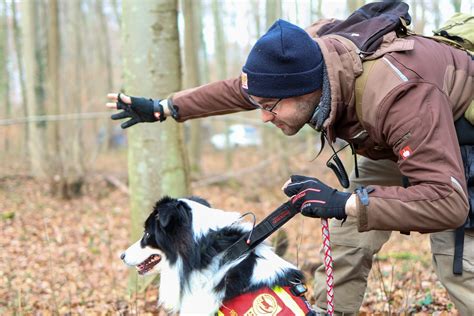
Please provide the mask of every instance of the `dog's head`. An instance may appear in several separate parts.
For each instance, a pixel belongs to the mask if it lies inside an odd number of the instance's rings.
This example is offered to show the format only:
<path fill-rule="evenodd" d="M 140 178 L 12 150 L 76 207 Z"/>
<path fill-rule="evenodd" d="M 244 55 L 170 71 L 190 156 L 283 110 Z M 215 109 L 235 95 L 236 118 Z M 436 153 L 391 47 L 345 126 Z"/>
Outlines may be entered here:
<path fill-rule="evenodd" d="M 179 258 L 183 259 L 186 263 L 195 262 L 196 256 L 195 249 L 197 240 L 212 231 L 231 224 L 239 218 L 240 214 L 232 212 L 224 212 L 210 208 L 208 203 L 205 200 L 193 197 L 189 199 L 176 199 L 165 197 L 156 203 L 152 212 L 146 220 L 144 226 L 144 233 L 141 239 L 128 248 L 120 257 L 127 265 L 136 267 L 140 275 L 148 275 L 160 272 L 161 263 L 167 260 L 167 265 L 174 266 Z"/>
<path fill-rule="evenodd" d="M 190 207 L 185 202 L 167 197 L 165 197 L 156 203 L 152 212 L 145 221 L 144 228 L 144 232 L 143 237 L 129 247 L 120 257 L 127 265 L 136 267 L 140 275 L 148 275 L 160 272 L 160 263 L 165 260 L 175 263 L 177 256 L 177 247 L 184 242 L 182 239 L 190 238 L 189 233 L 189 229 L 192 224 L 192 216 Z"/>

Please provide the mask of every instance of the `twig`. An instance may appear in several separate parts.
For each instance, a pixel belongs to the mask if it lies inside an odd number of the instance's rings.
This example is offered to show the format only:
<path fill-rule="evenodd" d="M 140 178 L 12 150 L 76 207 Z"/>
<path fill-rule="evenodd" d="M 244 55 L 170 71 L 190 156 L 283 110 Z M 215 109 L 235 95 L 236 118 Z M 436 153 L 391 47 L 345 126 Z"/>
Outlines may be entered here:
<path fill-rule="evenodd" d="M 104 175 L 104 180 L 108 183 L 119 189 L 122 192 L 128 195 L 129 195 L 129 191 L 128 186 L 121 181 L 117 178 L 111 175 Z"/>
<path fill-rule="evenodd" d="M 384 279 L 380 265 L 380 262 L 377 257 L 375 257 L 376 263 L 377 271 L 379 275 L 379 279 L 381 284 L 381 287 L 386 299 L 387 299 L 388 308 L 388 312 L 390 316 L 391 306 L 391 302 L 390 304 L 391 296 L 391 289 L 387 290 L 384 281 Z M 392 265 L 392 283 L 393 281 L 393 277 L 394 267 L 392 263 Z"/>

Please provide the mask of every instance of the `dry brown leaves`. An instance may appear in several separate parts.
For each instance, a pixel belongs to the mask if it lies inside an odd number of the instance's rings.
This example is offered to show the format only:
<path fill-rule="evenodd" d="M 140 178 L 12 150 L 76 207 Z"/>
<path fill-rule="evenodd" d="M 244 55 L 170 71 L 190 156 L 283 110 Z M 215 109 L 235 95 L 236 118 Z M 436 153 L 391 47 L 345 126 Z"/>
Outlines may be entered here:
<path fill-rule="evenodd" d="M 156 306 L 158 291 L 154 285 L 144 293 L 127 293 L 128 270 L 119 259 L 120 254 L 129 244 L 129 208 L 128 197 L 99 178 L 94 176 L 88 183 L 86 195 L 79 199 L 68 201 L 52 199 L 43 183 L 21 178 L 6 178 L 0 181 L 0 314 L 55 315 L 157 315 L 161 313 Z M 449 315 L 455 312 L 446 292 L 437 279 L 431 267 L 427 236 L 413 234 L 409 237 L 394 233 L 390 241 L 384 246 L 371 272 L 367 291 L 360 315 Z M 267 170 L 228 183 L 197 188 L 194 193 L 207 199 L 217 208 L 242 212 L 253 211 L 259 220 L 278 206 L 284 198 L 279 188 L 286 178 L 276 172 L 276 167 L 270 165 Z M 290 238 L 290 245 L 286 258 L 304 269 L 308 276 L 320 262 L 318 251 L 321 244 L 320 222 L 299 216 L 285 226 Z M 304 158 L 289 165 L 289 173 L 311 173 L 320 169 L 319 176 L 335 185 L 335 180 L 322 165 L 323 158 L 315 163 Z M 241 155 L 234 158 L 234 168 L 252 163 L 258 156 L 242 151 Z M 216 156 L 206 155 L 204 161 L 204 173 L 216 169 Z"/>

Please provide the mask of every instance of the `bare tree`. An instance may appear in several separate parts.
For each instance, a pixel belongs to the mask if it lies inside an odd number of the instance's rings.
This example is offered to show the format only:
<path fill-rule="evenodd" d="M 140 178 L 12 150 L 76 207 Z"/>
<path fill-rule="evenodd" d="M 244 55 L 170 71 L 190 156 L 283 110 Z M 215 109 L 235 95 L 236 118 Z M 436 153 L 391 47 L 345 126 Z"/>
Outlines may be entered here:
<path fill-rule="evenodd" d="M 440 27 L 441 23 L 441 14 L 438 0 L 432 0 L 432 12 L 434 16 L 434 28 L 437 29 Z"/>
<path fill-rule="evenodd" d="M 5 118 L 9 118 L 11 114 L 10 85 L 9 70 L 9 50 L 8 48 L 9 36 L 7 4 L 6 0 L 3 0 L 0 15 L 0 98 L 1 102 L 5 104 L 4 112 Z M 9 139 L 8 135 L 5 135 L 4 142 L 4 151 L 7 152 L 9 148 Z"/>
<path fill-rule="evenodd" d="M 350 14 L 365 4 L 365 0 L 347 0 L 347 9 L 349 14 Z"/>
<path fill-rule="evenodd" d="M 26 89 L 26 101 L 29 115 L 44 115 L 44 110 L 42 100 L 44 93 L 42 83 L 41 63 L 37 33 L 38 24 L 36 15 L 37 1 L 22 1 L 22 6 L 23 44 L 24 42 L 23 59 L 25 62 L 25 72 L 27 80 L 25 85 Z M 46 123 L 29 122 L 28 131 L 28 143 L 31 172 L 33 176 L 40 177 L 44 177 L 46 169 L 45 163 L 46 163 L 45 155 Z"/>
<path fill-rule="evenodd" d="M 26 86 L 24 76 L 23 51 L 21 43 L 21 34 L 20 27 L 18 23 L 17 13 L 16 6 L 17 5 L 15 0 L 12 0 L 10 4 L 11 10 L 12 19 L 13 39 L 15 55 L 17 63 L 18 73 L 20 85 L 20 90 L 22 98 L 22 104 L 23 114 L 25 117 L 29 115 L 27 103 Z M 25 144 L 28 144 L 29 124 L 25 124 Z M 26 152 L 30 149 L 26 148 Z"/>
<path fill-rule="evenodd" d="M 181 82 L 181 72 L 178 29 L 177 24 L 177 0 L 164 0 L 159 2 L 145 1 L 124 0 L 122 22 L 124 69 L 124 83 L 126 92 L 133 95 L 156 95 L 165 96 L 174 91 L 180 90 Z M 179 125 L 169 119 L 165 123 L 145 124 L 140 124 L 129 129 L 129 155 L 128 164 L 131 199 L 132 239 L 136 239 L 141 234 L 143 222 L 161 193 L 173 196 L 182 196 L 189 193 L 189 187 L 185 159 L 183 152 L 182 131 Z M 131 277 L 132 290 L 136 278 Z M 146 286 L 146 280 L 141 286 Z"/>
<path fill-rule="evenodd" d="M 310 0 L 310 23 L 316 22 L 315 21 L 316 19 L 320 19 L 323 18 L 322 7 L 322 0 L 317 0 L 316 7 L 314 4 L 314 0 Z"/>
<path fill-rule="evenodd" d="M 106 83 L 107 83 L 106 87 L 107 91 L 112 91 L 113 85 L 112 58 L 111 50 L 110 45 L 110 39 L 109 30 L 106 17 L 104 13 L 103 5 L 103 0 L 95 0 L 95 10 L 98 16 L 100 25 L 100 41 L 102 54 L 102 62 L 106 67 Z"/>
<path fill-rule="evenodd" d="M 47 70 L 47 98 L 49 106 L 49 113 L 57 115 L 61 113 L 59 93 L 60 89 L 59 71 L 60 59 L 60 46 L 59 23 L 58 0 L 50 0 L 48 3 L 48 11 L 49 23 L 47 31 L 48 32 L 47 61 L 48 65 Z M 50 137 L 49 142 L 52 148 L 48 152 L 51 163 L 49 172 L 47 173 L 53 178 L 50 178 L 50 183 L 52 183 L 53 191 L 57 192 L 59 188 L 54 188 L 57 183 L 55 175 L 63 173 L 61 166 L 60 156 L 56 154 L 60 152 L 60 122 L 55 122 L 52 126 L 52 137 Z"/>
<path fill-rule="evenodd" d="M 212 10 L 214 23 L 215 39 L 215 46 L 216 65 L 217 80 L 224 80 L 227 76 L 227 53 L 223 22 L 223 18 L 222 16 L 224 11 L 221 2 L 218 0 L 212 0 Z M 232 155 L 230 147 L 229 130 L 229 124 L 226 124 L 225 133 L 225 156 L 226 168 L 229 169 L 232 164 Z"/>
<path fill-rule="evenodd" d="M 109 29 L 108 22 L 104 12 L 104 4 L 103 0 L 95 0 L 95 11 L 98 16 L 100 29 L 102 30 L 97 37 L 98 41 L 99 53 L 100 64 L 105 65 L 106 69 L 106 84 L 105 91 L 113 91 L 114 85 L 113 71 L 112 62 L 113 58 L 111 50 L 110 34 Z M 110 135 L 112 134 L 113 126 L 114 126 L 113 122 L 109 120 L 106 127 L 103 129 L 105 133 L 104 134 L 103 150 L 107 150 L 109 146 Z M 115 1 L 113 4 L 113 8 L 117 17 L 115 18 L 119 19 L 117 7 Z"/>
<path fill-rule="evenodd" d="M 461 12 L 462 0 L 451 0 L 451 2 L 455 12 Z"/>
<path fill-rule="evenodd" d="M 256 38 L 259 38 L 261 35 L 261 21 L 260 16 L 261 18 L 259 7 L 259 0 L 252 0 L 251 4 L 250 13 L 252 15 L 252 19 L 255 21 L 255 25 L 253 26 L 249 25 L 249 28 L 253 28 L 254 27 L 256 31 Z"/>
<path fill-rule="evenodd" d="M 197 57 L 201 50 L 202 30 L 200 12 L 201 0 L 183 0 L 182 5 L 185 25 L 184 32 L 184 72 L 183 83 L 185 88 L 195 87 L 201 84 L 200 77 L 201 67 Z M 202 137 L 201 120 L 194 120 L 190 122 L 191 133 L 190 134 L 190 168 L 193 173 L 199 174 L 201 170 L 201 157 Z"/>
<path fill-rule="evenodd" d="M 275 21 L 276 20 L 282 16 L 282 4 L 281 0 L 266 0 L 266 26 L 267 30 Z"/>

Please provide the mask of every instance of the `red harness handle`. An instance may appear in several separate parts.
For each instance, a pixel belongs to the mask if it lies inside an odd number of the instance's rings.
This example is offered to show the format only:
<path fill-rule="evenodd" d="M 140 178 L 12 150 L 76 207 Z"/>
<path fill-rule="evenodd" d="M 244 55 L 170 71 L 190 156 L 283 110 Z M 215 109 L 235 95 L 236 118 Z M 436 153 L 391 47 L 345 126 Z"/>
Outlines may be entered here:
<path fill-rule="evenodd" d="M 334 288 L 333 265 L 333 261 L 331 253 L 330 238 L 329 227 L 327 219 L 321 218 L 322 228 L 323 249 L 324 253 L 324 262 L 326 274 L 326 280 L 327 302 L 327 315 L 333 315 L 334 311 Z"/>

